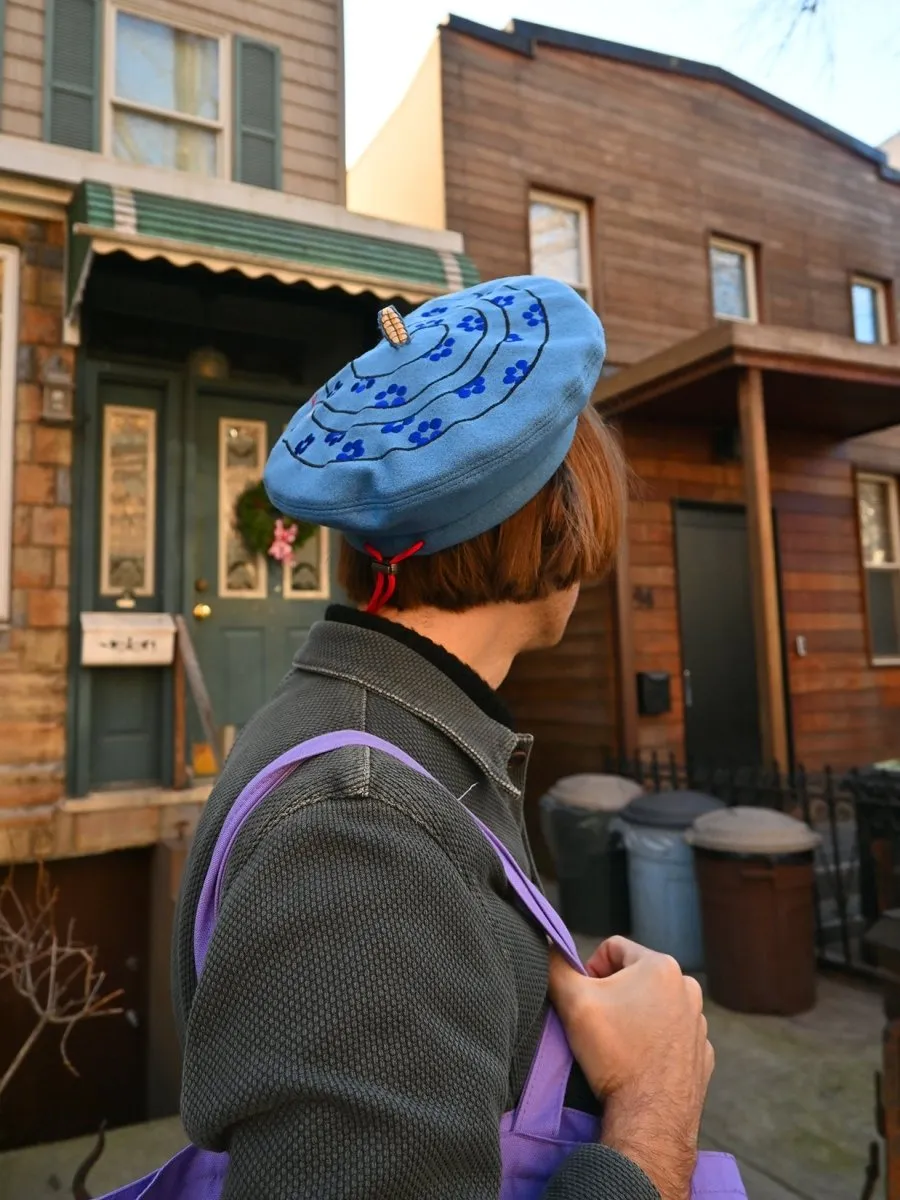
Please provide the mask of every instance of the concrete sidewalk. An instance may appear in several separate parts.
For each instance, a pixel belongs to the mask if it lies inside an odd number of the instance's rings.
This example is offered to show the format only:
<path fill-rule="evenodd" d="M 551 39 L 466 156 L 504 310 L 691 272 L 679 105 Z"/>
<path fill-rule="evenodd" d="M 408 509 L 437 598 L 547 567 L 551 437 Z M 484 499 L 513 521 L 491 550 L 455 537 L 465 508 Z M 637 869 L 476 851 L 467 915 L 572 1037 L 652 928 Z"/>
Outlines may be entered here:
<path fill-rule="evenodd" d="M 809 1200 L 854 1200 L 862 1194 L 869 1145 L 875 1138 L 875 1073 L 880 1067 L 883 1020 L 879 991 L 832 978 L 820 979 L 818 1004 L 812 1012 L 793 1019 L 753 1017 L 731 1013 L 707 1004 L 710 1034 L 717 1051 L 717 1069 L 711 1086 L 703 1134 L 713 1145 L 730 1150 L 759 1175 L 748 1188 L 751 1200 L 786 1200 L 796 1196 Z"/>
<path fill-rule="evenodd" d="M 750 1200 L 856 1200 L 862 1193 L 870 1143 L 876 1139 L 874 1073 L 880 1068 L 883 1021 L 880 989 L 837 976 L 819 977 L 817 1005 L 813 1011 L 795 1018 L 761 1017 L 732 1013 L 707 1001 L 706 1010 L 717 1063 L 708 1099 L 703 1128 L 703 1146 L 732 1152 L 739 1160 Z M 587 959 L 596 944 L 591 938 L 575 937 L 582 957 Z M 875 1194 L 884 1195 L 881 1183 Z"/>

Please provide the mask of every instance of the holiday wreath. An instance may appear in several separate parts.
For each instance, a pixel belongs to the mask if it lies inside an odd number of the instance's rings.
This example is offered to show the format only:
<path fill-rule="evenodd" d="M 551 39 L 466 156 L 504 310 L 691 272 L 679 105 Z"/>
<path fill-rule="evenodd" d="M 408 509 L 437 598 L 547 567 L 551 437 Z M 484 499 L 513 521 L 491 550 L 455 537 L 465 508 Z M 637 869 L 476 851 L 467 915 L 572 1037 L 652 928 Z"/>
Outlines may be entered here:
<path fill-rule="evenodd" d="M 235 527 L 247 551 L 253 555 L 268 555 L 279 561 L 285 561 L 292 558 L 294 549 L 300 547 L 316 533 L 317 526 L 283 516 L 272 504 L 261 480 L 260 481 L 247 487 L 237 498 L 234 511 Z"/>

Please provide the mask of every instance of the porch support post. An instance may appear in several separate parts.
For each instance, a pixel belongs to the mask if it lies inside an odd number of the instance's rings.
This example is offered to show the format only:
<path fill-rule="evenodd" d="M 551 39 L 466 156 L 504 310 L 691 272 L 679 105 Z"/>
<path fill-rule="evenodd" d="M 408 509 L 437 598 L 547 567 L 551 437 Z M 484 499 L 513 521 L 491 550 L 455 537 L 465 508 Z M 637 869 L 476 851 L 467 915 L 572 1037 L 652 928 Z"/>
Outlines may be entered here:
<path fill-rule="evenodd" d="M 747 516 L 762 750 L 765 763 L 778 763 L 783 770 L 788 767 L 788 757 L 780 616 L 762 374 L 759 368 L 747 368 L 742 372 L 739 382 L 739 409 Z"/>
<path fill-rule="evenodd" d="M 638 752 L 638 713 L 633 630 L 633 616 L 630 575 L 629 536 L 626 517 L 625 526 L 622 532 L 615 566 L 613 599 L 615 608 L 616 656 L 619 708 L 618 719 L 619 753 L 623 758 L 629 758 Z"/>

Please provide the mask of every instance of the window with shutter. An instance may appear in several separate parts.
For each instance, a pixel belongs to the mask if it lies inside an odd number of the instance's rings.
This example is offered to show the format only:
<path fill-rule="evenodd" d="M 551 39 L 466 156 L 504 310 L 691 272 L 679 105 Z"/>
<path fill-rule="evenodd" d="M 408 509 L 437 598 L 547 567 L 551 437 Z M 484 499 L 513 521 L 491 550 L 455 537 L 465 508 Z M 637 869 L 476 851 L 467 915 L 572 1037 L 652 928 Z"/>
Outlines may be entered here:
<path fill-rule="evenodd" d="M 107 153 L 130 163 L 174 169 L 214 177 L 230 174 L 226 133 L 229 127 L 228 100 L 228 40 L 202 31 L 169 24 L 123 9 L 111 8 L 107 25 L 107 53 L 105 87 L 104 147 Z"/>
<path fill-rule="evenodd" d="M 97 150 L 99 144 L 100 0 L 47 0 L 46 25 L 47 30 L 45 66 L 44 131 L 46 141 L 87 150 Z"/>
<path fill-rule="evenodd" d="M 237 37 L 235 41 L 235 80 L 234 93 L 235 115 L 234 156 L 234 179 L 256 186 L 278 189 L 281 185 L 281 87 L 280 54 L 278 48 Z"/>

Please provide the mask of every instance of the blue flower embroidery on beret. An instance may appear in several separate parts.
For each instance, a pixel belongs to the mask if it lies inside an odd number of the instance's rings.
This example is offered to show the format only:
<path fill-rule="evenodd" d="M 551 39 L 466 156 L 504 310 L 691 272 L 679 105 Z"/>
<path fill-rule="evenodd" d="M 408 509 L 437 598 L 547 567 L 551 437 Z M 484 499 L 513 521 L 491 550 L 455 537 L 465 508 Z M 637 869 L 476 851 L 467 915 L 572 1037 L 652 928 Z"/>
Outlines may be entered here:
<path fill-rule="evenodd" d="M 328 433 L 325 439 L 325 443 L 330 446 L 338 444 L 342 441 L 346 435 L 344 431 L 333 431 Z"/>
<path fill-rule="evenodd" d="M 480 395 L 484 393 L 486 389 L 486 381 L 483 375 L 478 377 L 466 385 L 458 389 L 456 393 L 461 399 L 467 399 L 473 395 Z"/>
<path fill-rule="evenodd" d="M 336 461 L 348 461 L 362 457 L 365 452 L 364 442 L 358 439 L 345 444 L 338 455 Z"/>
<path fill-rule="evenodd" d="M 299 442 L 295 448 L 294 453 L 298 456 L 303 454 L 315 441 L 315 435 L 310 434 Z"/>
<path fill-rule="evenodd" d="M 445 314 L 448 310 L 446 306 L 438 306 L 422 313 L 423 318 L 431 318 L 440 315 Z"/>
<path fill-rule="evenodd" d="M 419 446 L 425 445 L 439 437 L 442 431 L 442 423 L 441 419 L 436 418 L 429 421 L 424 421 L 419 424 L 417 428 L 409 437 L 409 442 Z"/>
<path fill-rule="evenodd" d="M 452 355 L 455 344 L 455 339 L 451 337 L 447 337 L 439 348 L 429 356 L 431 362 L 438 362 L 442 359 L 448 358 Z"/>
<path fill-rule="evenodd" d="M 545 319 L 543 309 L 539 303 L 533 303 L 524 312 L 524 318 L 530 328 L 534 328 L 544 323 Z"/>
<path fill-rule="evenodd" d="M 351 389 L 353 393 L 360 393 L 370 389 L 374 386 L 376 382 L 374 378 L 363 378 L 356 382 Z"/>
<path fill-rule="evenodd" d="M 376 399 L 375 408 L 381 408 L 396 407 L 404 404 L 407 391 L 407 387 L 402 385 L 391 384 L 388 388 L 376 394 Z"/>
<path fill-rule="evenodd" d="M 510 385 L 520 383 L 529 373 L 531 368 L 527 360 L 520 359 L 513 365 L 507 367 L 503 380 L 504 384 Z"/>
<path fill-rule="evenodd" d="M 467 333 L 482 332 L 486 329 L 486 323 L 483 317 L 479 314 L 468 314 L 464 316 L 462 321 L 458 323 L 457 328 Z"/>
<path fill-rule="evenodd" d="M 401 421 L 389 422 L 381 427 L 381 432 L 387 434 L 394 434 L 402 432 L 406 428 L 415 420 L 415 417 L 408 417 Z"/>
<path fill-rule="evenodd" d="M 510 332 L 504 340 L 509 343 L 516 342 L 522 342 L 523 340 L 522 336 L 514 332 Z"/>
<path fill-rule="evenodd" d="M 505 294 L 490 298 L 490 302 L 500 307 L 509 307 L 515 302 L 515 296 L 508 294 Z"/>

